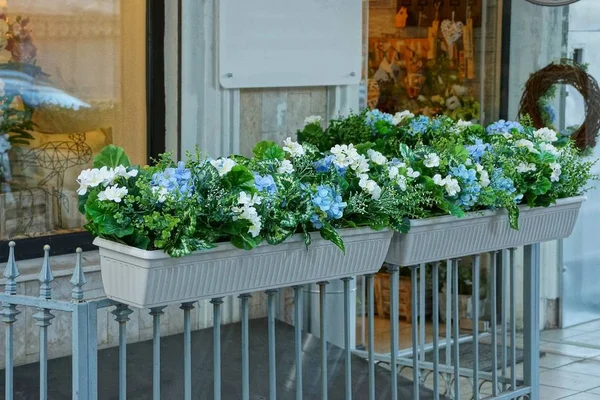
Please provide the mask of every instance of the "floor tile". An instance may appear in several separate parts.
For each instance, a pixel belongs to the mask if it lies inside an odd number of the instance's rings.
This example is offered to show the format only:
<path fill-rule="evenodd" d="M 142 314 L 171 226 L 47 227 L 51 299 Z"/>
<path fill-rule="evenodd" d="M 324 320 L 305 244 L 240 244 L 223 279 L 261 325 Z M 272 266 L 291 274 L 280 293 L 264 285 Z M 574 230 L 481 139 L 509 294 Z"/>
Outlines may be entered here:
<path fill-rule="evenodd" d="M 591 348 L 572 345 L 556 342 L 541 341 L 541 350 L 545 352 L 575 357 L 586 358 L 600 356 L 600 349 L 593 349 Z"/>
<path fill-rule="evenodd" d="M 600 360 L 584 360 L 566 365 L 565 365 L 555 369 L 557 371 L 565 371 L 574 373 L 600 377 Z"/>
<path fill-rule="evenodd" d="M 574 328 L 568 328 L 564 329 L 555 329 L 542 331 L 540 335 L 542 340 L 551 341 L 560 341 L 563 339 L 570 338 L 574 336 L 587 333 L 589 331 L 586 331 Z"/>
<path fill-rule="evenodd" d="M 571 390 L 559 388 L 544 385 L 540 385 L 540 399 L 547 400 L 557 400 L 565 397 L 571 395 L 576 394 L 579 392 Z"/>
<path fill-rule="evenodd" d="M 600 330 L 600 320 L 596 320 L 596 321 L 589 322 L 584 324 L 573 326 L 572 328 L 577 330 L 588 331 L 590 331 L 588 332 Z"/>
<path fill-rule="evenodd" d="M 599 331 L 587 332 L 582 333 L 572 336 L 567 337 L 561 340 L 562 342 L 571 343 L 581 343 L 590 345 L 595 344 L 593 345 L 600 343 L 600 329 Z"/>
<path fill-rule="evenodd" d="M 540 358 L 540 366 L 546 368 L 552 369 L 575 362 L 582 360 L 584 358 L 579 358 L 549 353 Z"/>
<path fill-rule="evenodd" d="M 600 386 L 600 377 L 579 374 L 570 372 L 554 370 L 548 370 L 540 373 L 540 380 L 541 384 L 566 389 L 578 391 L 585 391 Z"/>
<path fill-rule="evenodd" d="M 600 395 L 593 394 L 588 392 L 584 392 L 586 393 L 580 393 L 570 396 L 564 397 L 561 399 L 570 400 L 600 400 Z"/>
<path fill-rule="evenodd" d="M 593 389 L 592 389 L 588 391 L 588 393 L 599 394 L 600 396 L 600 387 L 598 387 Z"/>

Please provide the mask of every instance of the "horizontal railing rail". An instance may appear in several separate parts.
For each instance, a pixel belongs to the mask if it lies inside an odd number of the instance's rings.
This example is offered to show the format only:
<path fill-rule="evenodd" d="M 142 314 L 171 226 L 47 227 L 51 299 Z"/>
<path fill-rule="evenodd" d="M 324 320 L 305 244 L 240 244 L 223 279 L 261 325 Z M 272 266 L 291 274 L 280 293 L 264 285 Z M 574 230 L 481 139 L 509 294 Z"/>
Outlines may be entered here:
<path fill-rule="evenodd" d="M 490 253 L 490 264 L 487 269 L 490 327 L 488 332 L 480 332 L 480 300 L 481 255 L 473 255 L 473 266 L 461 267 L 456 259 L 409 267 L 411 287 L 410 348 L 400 349 L 401 325 L 399 321 L 399 266 L 388 266 L 390 295 L 389 330 L 389 352 L 375 352 L 375 274 L 362 276 L 363 308 L 361 329 L 362 349 L 354 348 L 350 335 L 357 327 L 352 324 L 351 281 L 357 277 L 343 277 L 343 308 L 337 311 L 343 314 L 343 385 L 331 385 L 328 357 L 332 344 L 328 343 L 332 327 L 326 322 L 331 318 L 327 292 L 329 282 L 318 281 L 319 320 L 318 335 L 320 342 L 320 398 L 327 399 L 334 388 L 342 387 L 344 399 L 352 399 L 354 389 L 352 360 L 357 354 L 366 361 L 368 388 L 365 399 L 380 399 L 381 384 L 376 381 L 382 369 L 388 370 L 389 378 L 386 382 L 386 396 L 394 400 L 399 398 L 399 382 L 409 370 L 412 381 L 411 398 L 539 399 L 539 244 L 526 246 L 523 273 L 523 308 L 524 316 L 523 347 L 524 377 L 517 377 L 516 292 L 515 249 L 500 249 L 502 264 L 498 263 L 498 250 Z M 52 271 L 48 245 L 44 249 L 44 257 L 39 276 L 39 298 L 17 294 L 18 267 L 14 255 L 15 243 L 10 242 L 8 261 L 4 270 L 5 292 L 0 295 L 2 321 L 5 325 L 5 399 L 14 399 L 14 355 L 15 323 L 24 308 L 29 307 L 37 311 L 32 317 L 39 329 L 39 399 L 48 399 L 48 337 L 55 311 L 70 313 L 72 322 L 72 398 L 77 399 L 96 399 L 98 395 L 98 310 L 109 308 L 118 326 L 118 386 L 119 400 L 127 397 L 128 374 L 127 367 L 127 327 L 133 310 L 127 305 L 105 298 L 85 301 L 84 290 L 87 280 L 83 271 L 81 249 L 77 250 L 74 268 L 70 301 L 52 299 Z M 275 400 L 281 379 L 278 375 L 276 336 L 276 305 L 279 289 L 266 290 L 268 368 L 265 372 L 268 390 L 261 394 Z M 293 286 L 294 344 L 294 366 L 293 381 L 296 400 L 306 398 L 304 393 L 303 286 Z M 241 373 L 240 398 L 247 400 L 252 396 L 249 308 L 253 300 L 251 292 L 239 295 L 241 327 Z M 222 399 L 222 314 L 223 296 L 211 299 L 213 322 L 212 364 L 213 399 Z M 191 312 L 196 301 L 180 303 L 183 320 L 183 385 L 181 399 L 192 399 L 194 386 Z M 165 306 L 149 309 L 152 321 L 152 399 L 159 399 L 161 394 L 161 319 Z M 472 268 L 471 318 L 473 331 L 465 335 L 460 329 L 459 268 Z M 440 327 L 440 294 L 442 285 L 446 285 L 445 330 Z M 480 347 L 483 342 L 491 346 L 491 358 L 482 370 Z M 427 326 L 425 296 L 428 285 L 431 290 L 431 325 Z M 461 350 L 469 349 L 473 356 L 469 366 L 461 365 Z M 447 272 L 445 282 L 440 282 L 440 270 Z M 427 342 L 426 330 L 431 327 L 431 340 Z"/>

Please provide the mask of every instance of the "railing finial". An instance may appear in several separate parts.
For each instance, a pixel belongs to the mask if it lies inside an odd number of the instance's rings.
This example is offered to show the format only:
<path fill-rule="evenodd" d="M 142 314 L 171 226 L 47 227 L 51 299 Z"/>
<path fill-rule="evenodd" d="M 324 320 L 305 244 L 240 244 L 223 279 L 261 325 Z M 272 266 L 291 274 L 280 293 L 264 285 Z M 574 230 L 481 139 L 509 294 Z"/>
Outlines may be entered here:
<path fill-rule="evenodd" d="M 77 247 L 76 252 L 76 264 L 70 283 L 74 286 L 72 290 L 72 300 L 79 302 L 83 301 L 84 295 L 83 286 L 88 282 L 84 274 L 82 267 L 82 249 Z"/>
<path fill-rule="evenodd" d="M 18 270 L 15 258 L 14 252 L 15 242 L 11 241 L 9 244 L 9 255 L 8 259 L 3 275 L 6 279 L 5 288 L 5 294 L 16 295 L 16 279 L 20 274 Z"/>
<path fill-rule="evenodd" d="M 50 252 L 50 246 L 45 244 L 44 249 L 44 259 L 42 267 L 38 279 L 40 283 L 40 298 L 49 299 L 51 298 L 51 289 L 50 282 L 54 280 L 54 277 L 52 273 L 49 260 Z"/>

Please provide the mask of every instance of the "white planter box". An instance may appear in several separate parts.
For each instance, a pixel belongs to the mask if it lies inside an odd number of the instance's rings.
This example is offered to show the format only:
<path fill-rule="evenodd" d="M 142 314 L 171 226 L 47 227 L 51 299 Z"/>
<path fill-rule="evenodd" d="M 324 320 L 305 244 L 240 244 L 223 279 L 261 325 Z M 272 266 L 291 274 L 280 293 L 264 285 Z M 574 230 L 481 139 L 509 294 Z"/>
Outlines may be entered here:
<path fill-rule="evenodd" d="M 574 228 L 584 196 L 557 200 L 556 204 L 549 207 L 530 208 L 525 205 L 520 207 L 519 230 L 515 230 L 510 227 L 506 210 L 472 213 L 462 218 L 447 216 L 410 221 L 411 227 L 407 234 L 396 233 L 393 238 L 385 261 L 392 264 L 408 266 L 460 257 L 501 249 L 525 245 L 568 237 Z"/>
<path fill-rule="evenodd" d="M 147 251 L 98 238 L 94 242 L 99 248 L 101 271 L 107 297 L 139 308 L 145 308 L 209 298 L 220 297 L 295 285 L 300 285 L 350 276 L 377 272 L 383 263 L 392 235 L 391 231 L 376 232 L 368 228 L 339 230 L 346 249 L 346 254 L 330 242 L 322 239 L 318 232 L 312 235 L 313 241 L 307 250 L 301 234 L 295 235 L 276 247 L 265 243 L 250 251 L 241 250 L 228 243 L 219 244 L 216 248 L 180 258 L 172 258 L 162 251 Z"/>

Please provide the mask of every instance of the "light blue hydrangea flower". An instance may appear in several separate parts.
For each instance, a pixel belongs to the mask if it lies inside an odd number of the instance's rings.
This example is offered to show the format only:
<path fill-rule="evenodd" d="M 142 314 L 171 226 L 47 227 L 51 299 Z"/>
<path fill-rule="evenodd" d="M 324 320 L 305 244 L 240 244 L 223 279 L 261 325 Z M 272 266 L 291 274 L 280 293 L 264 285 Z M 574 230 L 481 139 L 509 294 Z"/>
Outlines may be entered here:
<path fill-rule="evenodd" d="M 321 211 L 326 213 L 328 219 L 340 219 L 343 215 L 343 210 L 348 204 L 342 201 L 342 197 L 338 194 L 335 191 L 330 185 L 319 185 L 312 197 L 313 204 L 321 210 Z"/>
<path fill-rule="evenodd" d="M 335 158 L 333 155 L 329 155 L 319 160 L 314 162 L 313 165 L 318 173 L 325 173 L 329 171 L 333 162 Z M 338 173 L 343 176 L 345 175 L 347 168 L 335 165 L 335 168 Z"/>
<path fill-rule="evenodd" d="M 382 112 L 376 109 L 366 112 L 365 118 L 366 124 L 372 129 L 373 133 L 377 133 L 381 125 L 389 125 L 389 126 L 393 125 L 393 116 L 390 114 Z"/>
<path fill-rule="evenodd" d="M 261 192 L 265 191 L 270 194 L 274 194 L 277 190 L 277 187 L 273 178 L 271 175 L 267 175 L 263 176 L 257 173 L 254 174 L 255 184 L 255 188 Z"/>
<path fill-rule="evenodd" d="M 429 125 L 430 120 L 429 117 L 421 115 L 410 122 L 410 133 L 413 135 L 426 133 L 427 130 Z"/>
<path fill-rule="evenodd" d="M 465 146 L 470 155 L 476 162 L 480 162 L 485 152 L 491 149 L 491 147 L 489 144 L 485 143 L 480 139 L 476 139 L 475 144 L 469 146 Z"/>
<path fill-rule="evenodd" d="M 496 168 L 492 174 L 491 187 L 494 189 L 503 191 L 507 193 L 513 193 L 517 190 L 514 186 L 514 182 L 509 178 L 505 176 L 502 168 Z"/>
<path fill-rule="evenodd" d="M 193 192 L 194 188 L 191 178 L 191 171 L 185 167 L 185 162 L 179 161 L 176 168 L 167 168 L 162 172 L 158 172 L 153 175 L 151 183 L 152 187 L 159 187 L 167 189 L 168 192 L 178 192 L 182 195 L 186 195 L 190 196 Z"/>
<path fill-rule="evenodd" d="M 313 214 L 311 217 L 310 221 L 315 228 L 317 229 L 321 229 L 323 226 L 322 222 L 320 220 L 318 215 L 317 214 Z"/>
<path fill-rule="evenodd" d="M 481 190 L 481 186 L 478 181 L 476 170 L 466 168 L 466 166 L 461 164 L 457 167 L 453 167 L 450 171 L 453 176 L 459 180 L 461 189 L 458 199 L 456 200 L 456 204 L 463 207 L 468 210 L 476 204 Z"/>
<path fill-rule="evenodd" d="M 487 133 L 491 135 L 502 134 L 502 135 L 511 133 L 512 130 L 515 129 L 522 134 L 523 130 L 523 126 L 519 122 L 511 121 L 500 120 L 492 124 L 487 127 Z"/>

